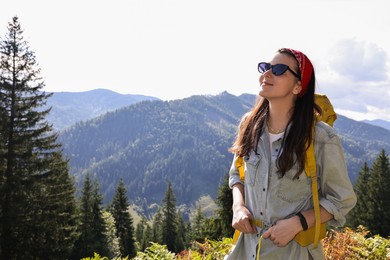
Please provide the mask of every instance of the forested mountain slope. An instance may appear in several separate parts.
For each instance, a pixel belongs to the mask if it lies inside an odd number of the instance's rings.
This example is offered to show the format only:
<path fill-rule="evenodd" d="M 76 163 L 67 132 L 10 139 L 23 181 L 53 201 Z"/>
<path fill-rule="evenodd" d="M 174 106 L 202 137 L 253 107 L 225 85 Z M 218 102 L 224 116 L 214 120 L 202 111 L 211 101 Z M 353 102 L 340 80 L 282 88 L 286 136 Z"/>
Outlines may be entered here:
<path fill-rule="evenodd" d="M 152 204 L 161 202 L 168 182 L 172 182 L 179 204 L 192 204 L 202 195 L 208 194 L 215 198 L 222 177 L 226 175 L 230 166 L 232 157 L 228 150 L 233 140 L 240 117 L 251 108 L 256 96 L 250 95 L 235 96 L 225 92 L 215 96 L 193 96 L 182 100 L 164 101 L 143 101 L 85 122 L 81 122 L 60 134 L 60 140 L 63 144 L 65 154 L 70 158 L 71 170 L 79 183 L 88 171 L 92 177 L 97 177 L 106 200 L 110 199 L 119 180 L 122 176 L 127 187 L 129 199 L 147 209 Z M 340 135 L 345 150 L 350 177 L 354 181 L 365 160 L 369 164 L 382 148 L 390 152 L 390 130 L 355 121 L 339 115 L 334 127 Z"/>
<path fill-rule="evenodd" d="M 47 102 L 47 107 L 53 108 L 47 118 L 49 122 L 53 124 L 54 129 L 59 131 L 74 124 L 79 121 L 91 119 L 110 111 L 113 111 L 122 107 L 131 105 L 144 100 L 158 100 L 157 98 L 148 96 L 126 94 L 126 95 L 117 93 L 106 89 L 97 89 L 93 90 L 80 92 L 54 92 Z"/>

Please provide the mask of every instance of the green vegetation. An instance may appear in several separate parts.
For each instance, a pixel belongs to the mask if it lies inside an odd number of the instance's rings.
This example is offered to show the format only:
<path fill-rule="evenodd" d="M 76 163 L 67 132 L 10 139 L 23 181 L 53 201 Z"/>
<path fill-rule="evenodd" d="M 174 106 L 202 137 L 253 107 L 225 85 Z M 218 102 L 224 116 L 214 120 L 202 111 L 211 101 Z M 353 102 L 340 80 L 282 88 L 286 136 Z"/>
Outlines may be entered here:
<path fill-rule="evenodd" d="M 119 241 L 120 255 L 128 256 L 131 257 L 135 256 L 136 252 L 134 237 L 134 233 L 133 220 L 132 216 L 128 213 L 129 205 L 130 207 L 126 193 L 126 188 L 122 179 L 121 179 L 118 185 L 117 190 L 110 208 L 115 221 L 116 235 L 118 237 Z"/>
<path fill-rule="evenodd" d="M 41 108 L 50 96 L 40 91 L 44 85 L 33 52 L 29 50 L 27 43 L 23 37 L 22 30 L 17 17 L 14 17 L 8 26 L 8 32 L 0 42 L 0 221 L 0 259 L 55 259 L 68 256 L 73 249 L 74 241 L 78 234 L 76 230 L 76 204 L 74 193 L 73 180 L 69 174 L 67 162 L 62 158 L 61 147 L 57 141 L 57 136 L 51 132 L 51 126 L 44 120 L 49 111 Z"/>
<path fill-rule="evenodd" d="M 386 239 L 378 235 L 374 236 L 367 236 L 369 232 L 361 226 L 355 231 L 349 228 L 345 228 L 341 230 L 337 231 L 332 230 L 328 232 L 327 237 L 322 240 L 322 244 L 324 249 L 325 259 L 342 259 L 365 260 L 369 259 L 374 260 L 382 260 L 390 258 L 390 239 Z M 138 252 L 134 260 L 164 259 L 181 260 L 222 260 L 232 247 L 232 238 L 225 238 L 222 240 L 206 240 L 202 243 L 194 242 L 190 248 L 177 254 L 170 252 L 165 245 L 161 245 L 156 243 L 151 243 L 151 245 L 142 252 Z M 87 258 L 84 260 L 99 260 L 103 259 L 108 260 L 108 258 L 103 258 L 97 255 L 93 258 Z"/>
<path fill-rule="evenodd" d="M 365 163 L 356 182 L 354 187 L 358 198 L 357 206 L 350 212 L 349 222 L 351 226 L 356 228 L 360 225 L 363 225 L 369 229 L 371 233 L 375 235 L 378 234 L 385 237 L 390 236 L 390 166 L 389 157 L 383 149 L 377 157 L 370 169 Z"/>

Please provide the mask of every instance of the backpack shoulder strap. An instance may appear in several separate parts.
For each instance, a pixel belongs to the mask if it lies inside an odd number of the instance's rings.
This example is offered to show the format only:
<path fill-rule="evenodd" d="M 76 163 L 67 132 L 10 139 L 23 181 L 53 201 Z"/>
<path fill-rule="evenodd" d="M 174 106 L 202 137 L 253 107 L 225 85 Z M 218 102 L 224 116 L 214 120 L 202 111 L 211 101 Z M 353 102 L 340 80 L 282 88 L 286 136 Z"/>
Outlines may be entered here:
<path fill-rule="evenodd" d="M 245 168 L 244 163 L 243 156 L 238 156 L 240 157 L 237 157 L 236 161 L 235 165 L 236 163 L 236 168 L 237 168 L 239 172 L 240 180 L 243 181 L 245 180 Z"/>
<path fill-rule="evenodd" d="M 318 245 L 320 237 L 320 229 L 321 227 L 320 210 L 318 192 L 318 179 L 316 173 L 316 160 L 314 148 L 315 124 L 319 121 L 324 121 L 329 125 L 333 127 L 334 121 L 338 118 L 334 110 L 333 106 L 326 95 L 322 94 L 315 94 L 315 103 L 322 109 L 321 114 L 316 113 L 316 119 L 312 128 L 312 135 L 313 139 L 308 148 L 306 152 L 306 156 L 305 171 L 308 177 L 310 177 L 312 182 L 312 196 L 315 215 L 315 226 L 314 247 L 315 249 Z"/>
<path fill-rule="evenodd" d="M 315 216 L 315 233 L 314 240 L 313 244 L 315 249 L 318 246 L 320 235 L 321 220 L 320 217 L 320 210 L 318 192 L 318 181 L 316 173 L 316 164 L 314 148 L 314 133 L 315 123 L 313 126 L 312 133 L 313 139 L 308 148 L 306 152 L 306 156 L 305 169 L 306 175 L 311 178 L 312 185 L 312 194 L 313 204 Z"/>

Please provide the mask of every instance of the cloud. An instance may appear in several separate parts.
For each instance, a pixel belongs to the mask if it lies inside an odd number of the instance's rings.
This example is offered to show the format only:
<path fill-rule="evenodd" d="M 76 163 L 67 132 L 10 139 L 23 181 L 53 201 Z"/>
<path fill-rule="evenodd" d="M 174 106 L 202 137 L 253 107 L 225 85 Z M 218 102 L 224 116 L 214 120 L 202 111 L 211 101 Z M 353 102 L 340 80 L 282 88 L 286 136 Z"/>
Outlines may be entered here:
<path fill-rule="evenodd" d="M 357 40 L 355 39 L 344 39 L 337 42 L 333 48 L 329 58 L 330 68 L 340 75 L 356 81 L 372 82 L 385 81 L 388 79 L 387 70 L 388 70 L 386 62 L 388 58 L 386 51 L 375 44 Z"/>
<path fill-rule="evenodd" d="M 317 91 L 327 94 L 338 113 L 342 114 L 356 120 L 369 119 L 382 119 L 390 121 L 390 93 L 389 88 L 390 86 L 389 69 L 388 65 L 389 59 L 388 53 L 376 45 L 372 43 L 357 40 L 353 38 L 340 40 L 330 49 L 329 60 L 325 63 L 318 67 L 319 80 Z"/>

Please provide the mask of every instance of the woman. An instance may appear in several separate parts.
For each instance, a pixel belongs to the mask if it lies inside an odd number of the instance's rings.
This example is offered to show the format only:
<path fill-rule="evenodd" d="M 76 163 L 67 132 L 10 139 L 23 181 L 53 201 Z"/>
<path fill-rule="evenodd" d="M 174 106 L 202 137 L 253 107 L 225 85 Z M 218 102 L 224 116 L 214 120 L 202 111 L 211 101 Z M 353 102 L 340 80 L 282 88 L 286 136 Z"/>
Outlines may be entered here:
<path fill-rule="evenodd" d="M 310 178 L 306 176 L 304 169 L 307 144 L 314 141 L 319 189 L 320 221 L 335 226 L 344 226 L 346 214 L 356 205 L 356 196 L 347 173 L 343 150 L 338 137 L 333 128 L 323 122 L 315 122 L 315 111 L 321 112 L 314 102 L 315 84 L 315 74 L 312 64 L 305 54 L 297 50 L 283 48 L 278 50 L 271 61 L 259 63 L 258 68 L 261 74 L 259 81 L 261 86 L 259 102 L 242 118 L 236 139 L 230 150 L 235 154 L 230 172 L 229 184 L 233 193 L 233 214 L 232 227 L 242 232 L 228 259 L 253 259 L 260 256 L 260 259 L 324 259 L 321 245 L 315 248 L 311 245 L 304 247 L 299 245 L 294 239 L 297 233 L 315 225 L 315 221 Z M 245 159 L 245 181 L 241 181 L 235 160 L 241 156 Z M 260 220 L 262 224 L 259 228 L 255 223 Z M 314 136 L 311 135 L 314 122 L 315 126 Z"/>

